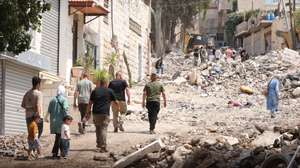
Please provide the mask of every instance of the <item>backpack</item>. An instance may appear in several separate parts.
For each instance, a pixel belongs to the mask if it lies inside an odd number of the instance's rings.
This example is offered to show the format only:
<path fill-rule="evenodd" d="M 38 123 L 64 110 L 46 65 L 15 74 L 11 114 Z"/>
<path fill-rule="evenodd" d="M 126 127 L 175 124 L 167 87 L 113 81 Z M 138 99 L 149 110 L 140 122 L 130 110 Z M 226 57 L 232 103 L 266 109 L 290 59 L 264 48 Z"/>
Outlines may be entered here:
<path fill-rule="evenodd" d="M 265 97 L 267 97 L 269 93 L 269 86 L 272 80 L 270 80 L 268 84 L 264 89 L 263 92 L 262 92 Z"/>

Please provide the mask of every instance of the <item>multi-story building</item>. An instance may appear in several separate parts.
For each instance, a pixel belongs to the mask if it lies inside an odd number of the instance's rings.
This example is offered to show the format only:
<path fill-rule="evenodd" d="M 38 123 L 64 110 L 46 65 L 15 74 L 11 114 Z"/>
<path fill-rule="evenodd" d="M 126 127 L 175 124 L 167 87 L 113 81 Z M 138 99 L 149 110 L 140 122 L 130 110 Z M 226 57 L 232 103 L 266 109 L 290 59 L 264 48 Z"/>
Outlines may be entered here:
<path fill-rule="evenodd" d="M 210 3 L 209 7 L 205 12 L 206 12 L 205 17 L 203 13 L 203 12 L 199 13 L 194 19 L 193 23 L 194 27 L 188 30 L 189 33 L 194 34 L 207 35 L 215 41 L 215 45 L 220 46 L 224 45 L 224 28 L 227 15 L 227 10 L 231 8 L 231 2 L 230 4 L 228 0 L 215 0 Z"/>
<path fill-rule="evenodd" d="M 252 16 L 249 20 L 243 22 L 236 27 L 235 38 L 237 47 L 241 47 L 245 48 L 248 53 L 252 55 L 256 55 L 263 54 L 271 50 L 280 49 L 284 47 L 292 47 L 291 29 L 290 20 L 288 0 L 253 0 L 249 1 L 239 0 L 238 3 L 238 11 L 243 12 L 249 11 L 253 9 L 259 9 L 259 15 L 256 17 Z M 296 8 L 300 8 L 300 1 L 296 0 Z"/>
<path fill-rule="evenodd" d="M 144 78 L 146 73 L 149 73 L 149 67 L 151 66 L 150 59 L 150 41 L 149 36 L 151 29 L 151 11 L 149 5 L 150 1 L 139 0 L 135 1 L 114 1 L 104 0 L 104 5 L 112 11 L 108 15 L 108 16 L 100 19 L 100 32 L 103 32 L 102 36 L 100 36 L 100 44 L 101 42 L 100 51 L 102 56 L 100 61 L 100 65 L 104 68 L 108 68 L 108 65 L 106 65 L 104 60 L 111 56 L 114 51 L 114 48 L 118 48 L 119 60 L 117 64 L 116 70 L 120 70 L 127 74 L 127 70 L 124 62 L 123 55 L 124 54 L 127 56 L 131 71 L 133 81 L 138 81 Z M 115 47 L 112 44 L 112 39 L 114 42 Z"/>
<path fill-rule="evenodd" d="M 278 7 L 278 3 L 282 0 L 238 0 L 238 12 L 244 12 L 246 11 L 259 9 L 262 10 L 273 10 L 277 8 Z M 300 0 L 296 0 L 296 4 L 300 4 Z M 284 3 L 289 3 L 289 0 L 284 0 Z M 293 2 L 293 0 L 290 1 Z"/>

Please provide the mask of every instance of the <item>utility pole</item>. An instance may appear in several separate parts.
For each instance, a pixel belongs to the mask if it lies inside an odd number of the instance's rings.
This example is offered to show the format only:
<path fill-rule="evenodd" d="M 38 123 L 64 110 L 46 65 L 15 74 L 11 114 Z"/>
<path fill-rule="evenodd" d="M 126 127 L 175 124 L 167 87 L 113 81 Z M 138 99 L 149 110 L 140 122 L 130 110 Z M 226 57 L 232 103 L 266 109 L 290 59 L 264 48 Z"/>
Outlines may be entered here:
<path fill-rule="evenodd" d="M 289 0 L 289 4 L 290 20 L 290 28 L 292 43 L 292 49 L 294 49 L 295 51 L 296 47 L 296 35 L 294 27 L 294 23 L 292 22 L 294 22 L 293 15 L 293 10 L 295 7 L 291 6 L 293 5 L 291 1 L 292 0 Z M 293 0 L 294 2 L 294 6 L 295 6 L 295 0 Z"/>

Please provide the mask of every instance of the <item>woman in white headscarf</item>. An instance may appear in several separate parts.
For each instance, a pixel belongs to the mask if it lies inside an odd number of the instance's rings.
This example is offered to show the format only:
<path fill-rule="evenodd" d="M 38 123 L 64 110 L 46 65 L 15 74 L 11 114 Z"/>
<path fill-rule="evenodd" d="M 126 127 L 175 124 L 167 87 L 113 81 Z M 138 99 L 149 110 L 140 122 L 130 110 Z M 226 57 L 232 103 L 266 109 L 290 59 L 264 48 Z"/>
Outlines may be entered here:
<path fill-rule="evenodd" d="M 52 153 L 54 158 L 58 158 L 58 156 L 59 148 L 61 152 L 62 151 L 62 147 L 60 142 L 61 136 L 61 127 L 63 123 L 63 118 L 68 114 L 69 106 L 67 99 L 63 96 L 65 96 L 65 87 L 61 85 L 60 85 L 57 90 L 57 95 L 51 100 L 48 108 L 48 112 L 50 115 L 50 130 L 51 134 L 55 134 L 56 135 L 55 140 L 54 147 L 53 145 Z"/>

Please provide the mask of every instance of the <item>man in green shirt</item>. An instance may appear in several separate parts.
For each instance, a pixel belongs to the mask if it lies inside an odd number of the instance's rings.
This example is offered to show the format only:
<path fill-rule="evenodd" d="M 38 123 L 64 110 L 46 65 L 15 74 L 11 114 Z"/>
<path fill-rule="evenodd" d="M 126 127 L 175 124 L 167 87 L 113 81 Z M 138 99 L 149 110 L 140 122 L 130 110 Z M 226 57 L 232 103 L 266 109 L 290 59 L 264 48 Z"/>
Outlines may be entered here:
<path fill-rule="evenodd" d="M 155 132 L 154 132 L 158 114 L 160 110 L 160 96 L 162 95 L 164 102 L 164 107 L 166 107 L 166 98 L 165 91 L 162 85 L 159 81 L 157 81 L 158 78 L 156 74 L 154 73 L 152 74 L 151 75 L 151 82 L 147 83 L 145 87 L 144 86 L 143 101 L 142 106 L 147 108 L 148 112 L 148 116 L 150 125 L 150 134 L 155 134 Z M 146 104 L 145 102 L 146 100 Z"/>

